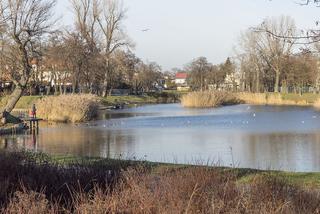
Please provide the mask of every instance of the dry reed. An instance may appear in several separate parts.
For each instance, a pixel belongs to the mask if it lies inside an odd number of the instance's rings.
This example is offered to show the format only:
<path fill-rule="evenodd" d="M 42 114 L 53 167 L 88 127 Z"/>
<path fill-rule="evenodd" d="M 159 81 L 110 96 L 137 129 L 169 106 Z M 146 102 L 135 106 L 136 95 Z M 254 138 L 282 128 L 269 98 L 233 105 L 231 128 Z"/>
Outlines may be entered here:
<path fill-rule="evenodd" d="M 247 93 L 243 92 L 245 93 L 238 93 L 234 95 L 237 97 L 245 103 L 249 104 L 260 105 L 299 105 L 304 106 L 309 105 L 307 101 L 305 100 L 296 101 L 292 100 L 287 100 L 283 98 L 281 94 L 277 93 Z"/>
<path fill-rule="evenodd" d="M 182 96 L 181 101 L 181 102 L 184 107 L 195 108 L 206 108 L 217 107 L 225 105 L 239 104 L 240 103 L 238 99 L 236 97 L 229 93 L 220 91 L 207 91 L 203 92 L 192 92 Z"/>
<path fill-rule="evenodd" d="M 318 109 L 320 109 L 320 99 L 317 99 L 314 104 L 313 106 Z"/>
<path fill-rule="evenodd" d="M 88 94 L 81 94 L 79 95 L 68 95 L 52 96 L 43 98 L 38 101 L 36 105 L 37 107 L 37 116 L 49 121 L 62 122 L 81 122 L 90 120 L 97 115 L 99 100 L 96 96 Z"/>

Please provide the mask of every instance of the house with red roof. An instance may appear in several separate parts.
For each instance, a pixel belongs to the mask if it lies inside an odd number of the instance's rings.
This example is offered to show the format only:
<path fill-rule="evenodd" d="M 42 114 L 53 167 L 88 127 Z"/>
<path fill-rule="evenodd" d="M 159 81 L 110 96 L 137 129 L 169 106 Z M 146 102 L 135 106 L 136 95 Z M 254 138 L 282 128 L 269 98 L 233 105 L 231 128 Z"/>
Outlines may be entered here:
<path fill-rule="evenodd" d="M 184 72 L 178 72 L 177 74 L 176 72 L 175 79 L 175 84 L 178 85 L 185 85 L 187 84 L 187 80 L 188 74 Z"/>

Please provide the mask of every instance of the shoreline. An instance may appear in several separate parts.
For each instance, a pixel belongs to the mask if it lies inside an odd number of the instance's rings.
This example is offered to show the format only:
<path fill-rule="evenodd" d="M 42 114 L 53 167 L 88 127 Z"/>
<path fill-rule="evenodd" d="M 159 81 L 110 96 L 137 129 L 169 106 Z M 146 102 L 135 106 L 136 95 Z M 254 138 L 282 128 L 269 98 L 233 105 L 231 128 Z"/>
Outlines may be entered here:
<path fill-rule="evenodd" d="M 38 153 L 30 151 L 26 153 L 33 154 L 35 158 L 39 155 L 40 157 L 44 156 L 48 158 L 49 163 L 67 166 L 70 164 L 74 164 L 87 165 L 98 163 L 114 164 L 119 165 L 127 165 L 142 166 L 155 169 L 155 171 L 162 168 L 175 169 L 199 168 L 203 168 L 211 170 L 218 170 L 224 172 L 234 172 L 238 174 L 241 179 L 238 181 L 244 182 L 248 182 L 252 181 L 254 175 L 264 175 L 268 174 L 274 176 L 278 176 L 287 179 L 289 183 L 294 184 L 301 184 L 304 186 L 315 186 L 320 188 L 320 172 L 299 172 L 276 170 L 266 170 L 250 168 L 226 167 L 222 166 L 206 165 L 182 164 L 169 163 L 148 161 L 144 160 L 119 159 L 113 158 L 89 157 L 84 157 L 69 155 L 53 155 L 42 153 Z"/>
<path fill-rule="evenodd" d="M 21 133 L 26 130 L 25 124 L 21 123 L 17 124 L 9 124 L 4 127 L 1 127 L 0 125 L 0 136 L 3 135 L 10 135 L 17 134 Z"/>

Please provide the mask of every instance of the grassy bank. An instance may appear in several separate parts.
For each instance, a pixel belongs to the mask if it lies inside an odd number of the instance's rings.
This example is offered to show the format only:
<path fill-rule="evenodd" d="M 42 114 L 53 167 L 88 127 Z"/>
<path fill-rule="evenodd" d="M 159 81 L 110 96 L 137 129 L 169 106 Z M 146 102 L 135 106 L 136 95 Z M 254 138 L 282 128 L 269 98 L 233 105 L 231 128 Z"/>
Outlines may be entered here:
<path fill-rule="evenodd" d="M 166 91 L 168 92 L 156 93 L 150 93 L 143 95 L 137 95 L 119 96 L 115 96 L 99 97 L 100 100 L 101 98 L 101 103 L 105 105 L 115 105 L 120 104 L 133 105 L 137 104 L 138 105 L 148 104 L 167 103 L 172 103 L 177 102 L 181 99 L 180 98 L 183 93 L 172 91 Z M 54 96 L 22 96 L 18 102 L 16 106 L 17 110 L 21 109 L 22 110 L 29 109 L 33 106 L 31 105 L 38 102 L 37 101 L 44 97 L 56 97 Z M 4 106 L 8 98 L 9 97 L 0 97 L 0 106 Z"/>
<path fill-rule="evenodd" d="M 43 154 L 36 154 L 19 152 L 15 153 L 0 152 L 0 203 L 3 212 L 12 213 L 43 213 L 47 212 L 54 213 L 62 212 L 89 213 L 314 213 L 320 210 L 319 182 L 320 178 L 320 173 L 297 173 L 269 172 L 245 169 L 235 169 L 173 165 L 92 158 L 83 159 L 65 158 L 53 158 Z"/>
<path fill-rule="evenodd" d="M 180 99 L 180 95 L 179 93 L 169 92 L 164 92 L 160 93 L 149 93 L 145 95 L 139 95 L 119 96 L 108 96 L 104 98 L 100 98 L 102 99 L 102 103 L 107 106 L 109 105 L 113 105 L 124 104 L 128 106 L 139 105 L 148 104 L 169 103 L 174 103 L 179 101 Z"/>
<path fill-rule="evenodd" d="M 129 107 L 139 105 L 147 104 L 170 103 L 174 103 L 179 102 L 180 96 L 179 94 L 170 92 L 164 92 L 162 93 L 149 93 L 145 95 L 137 96 L 133 95 L 127 96 L 115 96 L 99 97 L 88 94 L 52 96 L 25 96 L 21 97 L 16 106 L 15 111 L 14 109 L 16 115 L 20 112 L 25 112 L 31 109 L 32 105 L 36 104 L 37 110 L 37 116 L 49 121 L 62 122 L 80 122 L 87 121 L 93 118 L 98 109 L 98 105 L 107 107 L 120 105 Z M 0 107 L 5 105 L 8 97 L 0 97 Z"/>
<path fill-rule="evenodd" d="M 22 110 L 26 109 L 30 109 L 34 103 L 35 103 L 42 97 L 40 96 L 22 96 L 18 102 L 15 107 L 17 110 L 22 109 Z M 0 106 L 4 106 L 7 101 L 9 97 L 7 96 L 5 97 L 0 97 Z"/>
<path fill-rule="evenodd" d="M 307 94 L 303 95 L 295 94 L 290 94 L 270 93 L 236 93 L 235 96 L 237 96 L 239 99 L 248 104 L 265 105 L 292 105 L 305 106 L 312 105 L 316 100 L 319 95 L 315 95 Z"/>
<path fill-rule="evenodd" d="M 301 95 L 297 94 L 292 94 L 270 93 L 249 93 L 245 92 L 239 93 L 232 93 L 216 91 L 214 92 L 192 92 L 188 94 L 182 96 L 182 102 L 183 106 L 188 107 L 205 108 L 223 106 L 221 105 L 236 104 L 243 103 L 257 105 L 284 105 L 307 106 L 314 106 L 320 109 L 320 95 L 310 93 Z"/>

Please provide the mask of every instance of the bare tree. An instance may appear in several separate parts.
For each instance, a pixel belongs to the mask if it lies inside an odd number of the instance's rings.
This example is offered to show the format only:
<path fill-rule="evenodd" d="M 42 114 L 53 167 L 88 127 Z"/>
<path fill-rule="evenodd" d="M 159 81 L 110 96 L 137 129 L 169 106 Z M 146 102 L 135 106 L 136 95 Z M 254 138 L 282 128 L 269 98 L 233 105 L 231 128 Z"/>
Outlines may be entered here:
<path fill-rule="evenodd" d="M 81 36 L 84 43 L 88 49 L 84 65 L 89 65 L 101 52 L 105 59 L 104 74 L 102 78 L 103 86 L 103 96 L 108 95 L 108 90 L 112 87 L 111 83 L 116 75 L 114 73 L 116 69 L 112 62 L 112 54 L 117 50 L 123 47 L 129 47 L 131 44 L 127 36 L 124 31 L 122 24 L 125 17 L 125 11 L 122 6 L 122 2 L 117 0 L 70 0 L 73 6 L 74 13 L 76 18 L 76 29 Z M 93 69 L 95 65 L 90 65 L 90 70 L 94 70 L 96 72 L 100 71 Z"/>
<path fill-rule="evenodd" d="M 99 0 L 70 0 L 72 4 L 74 13 L 75 15 L 75 20 L 76 30 L 81 33 L 80 34 L 85 41 L 85 42 L 89 47 L 89 49 L 93 52 L 97 52 L 98 50 L 99 36 L 98 21 L 99 11 L 101 11 L 97 8 L 101 5 Z"/>
<path fill-rule="evenodd" d="M 27 85 L 32 72 L 32 59 L 38 56 L 37 44 L 49 30 L 52 26 L 53 23 L 50 21 L 52 17 L 52 10 L 55 4 L 55 0 L 2 0 L 0 3 L 0 25 L 3 30 L 1 35 L 2 41 L 1 43 L 2 47 L 1 57 L 3 68 L 9 75 L 11 80 L 14 84 L 15 88 L 4 108 L 0 112 L 1 113 L 0 117 L 3 118 L 4 112 L 11 112 L 22 95 Z"/>
<path fill-rule="evenodd" d="M 274 92 L 279 92 L 280 81 L 280 77 L 284 67 L 283 68 L 284 62 L 291 53 L 295 41 L 293 37 L 295 34 L 296 29 L 294 21 L 291 17 L 282 16 L 277 18 L 266 19 L 261 25 L 256 32 L 258 34 L 258 38 L 256 41 L 256 45 L 259 54 L 263 59 L 270 67 L 273 71 L 275 76 L 274 79 Z M 283 38 L 280 38 L 274 35 L 283 35 Z"/>
<path fill-rule="evenodd" d="M 162 76 L 161 69 L 161 68 L 157 63 L 153 62 L 145 64 L 146 63 L 140 62 L 137 75 L 135 78 L 136 78 L 137 84 L 140 88 L 139 90 L 141 90 L 145 92 L 150 92 L 154 87 Z"/>
<path fill-rule="evenodd" d="M 206 89 L 206 75 L 207 77 L 209 70 L 210 72 L 211 65 L 207 60 L 205 57 L 199 57 L 191 62 L 186 68 L 189 72 L 189 76 L 188 81 L 193 85 L 194 89 L 203 91 L 204 90 Z"/>
<path fill-rule="evenodd" d="M 239 55 L 241 62 L 246 64 L 246 68 L 245 72 L 247 72 L 246 76 L 247 76 L 248 79 L 250 77 L 248 75 L 252 74 L 255 81 L 254 86 L 252 85 L 250 86 L 250 90 L 259 93 L 261 89 L 261 83 L 260 81 L 263 74 L 263 70 L 264 64 L 263 59 L 260 55 L 262 51 L 259 51 L 258 41 L 260 35 L 256 33 L 251 30 L 249 30 L 245 32 L 245 33 L 241 35 L 240 44 L 241 53 Z M 242 68 L 244 68 L 243 65 Z"/>
<path fill-rule="evenodd" d="M 104 37 L 103 47 L 106 64 L 106 68 L 103 85 L 103 96 L 107 96 L 108 92 L 109 76 L 112 72 L 111 63 L 111 55 L 118 49 L 124 47 L 129 47 L 132 45 L 124 31 L 122 24 L 125 17 L 125 11 L 120 1 L 116 0 L 102 0 L 101 5 L 98 7 L 102 9 L 99 12 L 98 22 L 101 30 Z"/>
<path fill-rule="evenodd" d="M 101 58 L 100 52 L 101 48 L 101 41 L 102 35 L 98 21 L 100 13 L 101 1 L 99 0 L 69 0 L 72 4 L 75 17 L 75 31 L 73 34 L 79 34 L 79 41 L 84 48 L 86 49 L 86 53 L 82 59 L 82 70 L 86 88 L 89 88 L 92 93 L 97 91 L 94 86 L 95 85 L 100 84 L 95 80 L 99 76 L 101 80 L 100 74 L 101 66 L 100 60 Z"/>

